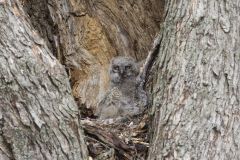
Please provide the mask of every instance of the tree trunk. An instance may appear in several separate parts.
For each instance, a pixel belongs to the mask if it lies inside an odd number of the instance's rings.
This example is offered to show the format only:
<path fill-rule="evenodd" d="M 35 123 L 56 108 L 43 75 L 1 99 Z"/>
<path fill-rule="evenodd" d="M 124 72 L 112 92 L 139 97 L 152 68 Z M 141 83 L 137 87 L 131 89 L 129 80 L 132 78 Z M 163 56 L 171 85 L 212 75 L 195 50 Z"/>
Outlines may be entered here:
<path fill-rule="evenodd" d="M 233 159 L 240 159 L 240 112 L 239 108 L 240 94 L 240 53 L 240 39 L 239 34 L 240 30 L 239 1 L 218 1 L 214 0 L 208 1 L 197 0 L 193 1 L 177 1 L 169 0 L 165 6 L 165 18 L 161 30 L 161 37 L 160 50 L 155 63 L 152 69 L 152 85 L 153 108 L 154 118 L 152 124 L 153 132 L 150 150 L 148 160 L 161 159 Z"/>
<path fill-rule="evenodd" d="M 64 68 L 52 55 L 44 42 L 29 23 L 29 19 L 24 13 L 18 0 L 4 1 L 6 0 L 0 0 L 0 71 L 0 160 L 7 160 L 13 159 L 20 160 L 36 160 L 72 160 L 87 159 L 87 153 L 83 135 L 80 127 L 79 120 L 78 108 L 72 96 L 68 78 Z"/>
<path fill-rule="evenodd" d="M 139 60 L 144 59 L 154 36 L 158 31 L 158 24 L 162 17 L 164 22 L 161 27 L 159 52 L 155 58 L 155 62 L 151 70 L 151 75 L 147 85 L 150 89 L 152 100 L 151 113 L 153 117 L 152 126 L 152 138 L 148 159 L 240 159 L 239 147 L 240 143 L 240 119 L 239 102 L 240 98 L 239 85 L 240 46 L 239 29 L 239 3 L 235 1 L 181 1 L 166 0 L 164 17 L 162 13 L 163 1 L 155 0 L 134 1 L 114 0 L 98 1 L 94 0 L 20 0 L 24 7 L 24 12 L 18 0 L 0 0 L 0 134 L 0 159 L 6 160 L 15 159 L 70 159 L 87 159 L 87 152 L 79 122 L 78 109 L 71 94 L 71 90 L 65 68 L 52 56 L 51 51 L 69 69 L 72 83 L 74 96 L 89 107 L 95 107 L 98 100 L 104 93 L 108 85 L 107 71 L 109 60 L 116 55 L 130 55 Z M 26 17 L 25 11 L 31 17 Z M 44 39 L 40 38 L 39 33 Z"/>

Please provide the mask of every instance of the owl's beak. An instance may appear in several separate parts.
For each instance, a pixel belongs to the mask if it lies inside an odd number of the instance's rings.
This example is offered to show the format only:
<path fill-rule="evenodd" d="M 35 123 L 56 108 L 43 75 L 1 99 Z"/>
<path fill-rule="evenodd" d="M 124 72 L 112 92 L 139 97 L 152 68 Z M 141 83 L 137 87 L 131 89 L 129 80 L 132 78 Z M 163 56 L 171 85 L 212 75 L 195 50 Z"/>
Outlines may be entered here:
<path fill-rule="evenodd" d="M 120 69 L 120 74 L 123 75 L 124 73 L 124 71 L 121 67 Z"/>

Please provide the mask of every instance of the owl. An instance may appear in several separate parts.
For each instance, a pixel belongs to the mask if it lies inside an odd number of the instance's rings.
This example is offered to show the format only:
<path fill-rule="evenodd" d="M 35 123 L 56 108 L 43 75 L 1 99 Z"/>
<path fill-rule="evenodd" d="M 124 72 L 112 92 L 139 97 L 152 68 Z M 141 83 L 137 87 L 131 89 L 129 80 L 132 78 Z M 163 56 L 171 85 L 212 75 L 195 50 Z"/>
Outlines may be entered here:
<path fill-rule="evenodd" d="M 100 119 L 113 118 L 128 116 L 131 116 L 139 113 L 140 109 L 138 105 L 139 98 L 137 97 L 142 97 L 138 95 L 139 92 L 137 88 L 137 78 L 139 73 L 139 69 L 137 64 L 135 60 L 131 57 L 124 57 L 120 56 L 112 59 L 109 69 L 110 83 L 110 88 L 106 95 L 104 97 L 100 102 L 98 106 L 98 111 L 97 111 L 100 118 Z"/>
<path fill-rule="evenodd" d="M 133 98 L 136 86 L 136 79 L 138 75 L 139 71 L 139 69 L 135 60 L 131 57 L 123 57 L 119 56 L 112 59 L 109 70 L 110 80 L 110 88 L 115 87 L 116 87 L 121 91 L 123 95 L 127 95 Z"/>
<path fill-rule="evenodd" d="M 117 87 L 112 87 L 100 102 L 98 106 L 99 109 L 101 109 L 97 112 L 101 113 L 99 115 L 99 119 L 118 118 L 120 118 L 127 115 L 133 115 L 139 113 L 139 108 L 135 107 L 134 106 L 127 97 L 124 97 L 122 93 Z"/>

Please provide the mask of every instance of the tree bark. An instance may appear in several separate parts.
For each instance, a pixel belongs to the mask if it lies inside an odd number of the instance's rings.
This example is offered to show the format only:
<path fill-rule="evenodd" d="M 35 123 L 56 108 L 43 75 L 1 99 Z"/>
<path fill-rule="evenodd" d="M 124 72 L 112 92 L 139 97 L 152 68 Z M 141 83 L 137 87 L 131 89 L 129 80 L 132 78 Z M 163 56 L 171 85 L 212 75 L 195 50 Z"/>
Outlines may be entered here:
<path fill-rule="evenodd" d="M 108 62 L 114 55 L 131 55 L 138 59 L 145 58 L 153 38 L 158 29 L 159 20 L 162 16 L 161 12 L 163 1 L 154 0 L 142 1 L 84 1 L 68 0 L 30 1 L 21 0 L 25 10 L 31 17 L 27 17 L 18 1 L 14 0 L 8 1 L 0 0 L 0 134 L 0 159 L 6 160 L 15 159 L 21 160 L 26 159 L 87 159 L 87 153 L 79 121 L 78 109 L 71 95 L 71 90 L 65 69 L 52 55 L 50 51 L 63 63 L 69 68 L 75 97 L 88 106 L 95 106 L 99 97 L 104 94 L 108 81 L 107 74 Z M 152 138 L 148 159 L 240 159 L 239 147 L 240 143 L 240 119 L 239 102 L 240 98 L 239 85 L 240 46 L 239 29 L 239 3 L 235 1 L 181 1 L 168 0 L 165 5 L 164 22 L 161 27 L 159 45 L 156 45 L 159 50 L 152 68 L 150 79 L 147 85 L 150 89 L 152 100 L 151 113 L 153 117 L 152 126 Z M 40 38 L 39 33 L 44 39 Z"/>
<path fill-rule="evenodd" d="M 166 2 L 164 20 L 161 29 L 161 33 L 160 50 L 155 63 L 152 69 L 153 74 L 151 78 L 153 85 L 151 90 L 153 99 L 152 113 L 154 113 L 153 117 L 152 128 L 153 133 L 148 160 L 162 159 L 240 159 L 240 153 L 239 149 L 240 143 L 240 110 L 239 106 L 240 94 L 240 74 L 239 70 L 240 60 L 240 39 L 239 34 L 240 30 L 239 1 L 218 1 L 214 0 L 208 1 L 199 0 L 185 1 L 175 1 L 171 0 Z"/>
<path fill-rule="evenodd" d="M 32 159 L 45 160 L 72 160 L 87 159 L 87 152 L 82 131 L 80 127 L 79 119 L 78 108 L 71 94 L 71 89 L 68 77 L 63 66 L 53 57 L 44 41 L 33 28 L 29 23 L 29 19 L 25 14 L 18 0 L 14 0 L 10 1 L 0 0 L 0 83 L 0 160 L 7 160 L 13 159 L 20 160 Z"/>

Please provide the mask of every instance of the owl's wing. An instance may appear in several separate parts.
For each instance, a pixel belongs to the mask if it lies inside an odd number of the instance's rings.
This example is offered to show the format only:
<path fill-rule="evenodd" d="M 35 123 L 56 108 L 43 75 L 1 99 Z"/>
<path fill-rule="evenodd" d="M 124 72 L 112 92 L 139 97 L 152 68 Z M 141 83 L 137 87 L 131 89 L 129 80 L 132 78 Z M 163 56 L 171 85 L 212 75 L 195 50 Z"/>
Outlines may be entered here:
<path fill-rule="evenodd" d="M 107 107 L 111 105 L 116 105 L 117 107 L 117 103 L 119 103 L 120 98 L 122 95 L 118 88 L 116 87 L 114 87 L 108 91 L 103 98 L 103 100 L 102 98 L 98 104 L 98 106 L 95 114 L 98 115 L 102 112 L 102 109 Z"/>
<path fill-rule="evenodd" d="M 100 112 L 101 114 L 102 109 L 105 105 L 107 101 L 108 97 L 110 93 L 110 92 L 109 90 L 99 102 L 97 105 L 97 108 L 95 114 L 97 116 L 99 116 Z"/>

